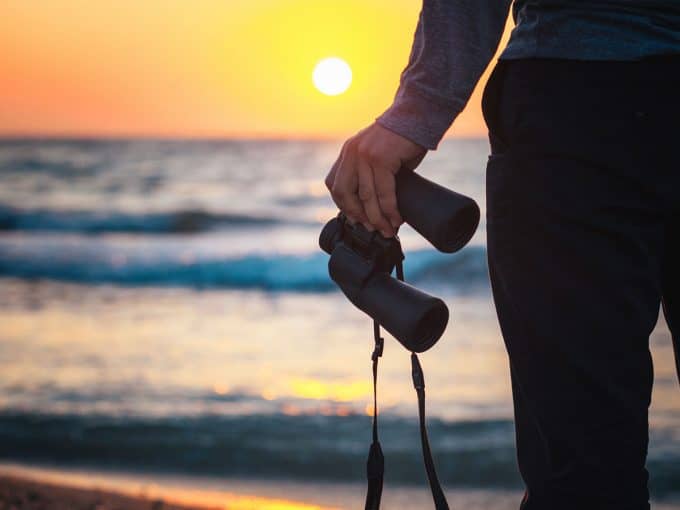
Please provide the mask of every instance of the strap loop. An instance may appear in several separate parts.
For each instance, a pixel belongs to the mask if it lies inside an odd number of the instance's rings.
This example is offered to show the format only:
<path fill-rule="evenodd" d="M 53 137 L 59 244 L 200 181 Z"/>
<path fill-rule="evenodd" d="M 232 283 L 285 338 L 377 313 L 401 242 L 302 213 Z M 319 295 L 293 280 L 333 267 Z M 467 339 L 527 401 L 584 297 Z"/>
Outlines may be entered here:
<path fill-rule="evenodd" d="M 374 320 L 374 337 L 375 345 L 374 350 L 371 356 L 371 360 L 374 362 L 377 362 L 377 358 L 382 356 L 384 347 L 384 339 L 380 335 L 380 325 Z"/>
<path fill-rule="evenodd" d="M 418 359 L 416 354 L 412 353 L 411 357 L 412 367 L 412 378 L 415 391 L 424 391 L 425 387 L 424 377 L 421 366 Z"/>

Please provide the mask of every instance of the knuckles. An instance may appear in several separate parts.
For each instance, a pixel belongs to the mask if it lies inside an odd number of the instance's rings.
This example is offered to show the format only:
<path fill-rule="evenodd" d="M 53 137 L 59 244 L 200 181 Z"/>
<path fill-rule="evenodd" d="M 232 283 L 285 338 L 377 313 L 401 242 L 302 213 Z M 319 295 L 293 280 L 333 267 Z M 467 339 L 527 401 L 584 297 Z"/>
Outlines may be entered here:
<path fill-rule="evenodd" d="M 392 193 L 385 190 L 378 190 L 376 194 L 381 206 L 382 207 L 388 210 L 397 210 L 397 203 L 396 196 Z"/>
<path fill-rule="evenodd" d="M 346 191 L 341 188 L 337 186 L 333 186 L 331 189 L 331 195 L 337 200 L 342 201 L 346 196 Z"/>
<path fill-rule="evenodd" d="M 385 158 L 381 150 L 374 145 L 366 143 L 360 143 L 357 147 L 357 152 L 359 157 L 367 161 L 373 165 L 378 165 L 382 164 Z"/>
<path fill-rule="evenodd" d="M 359 141 L 356 136 L 355 137 L 349 138 L 344 144 L 342 149 L 342 153 L 351 152 L 357 153 L 358 151 Z"/>
<path fill-rule="evenodd" d="M 358 192 L 359 199 L 363 202 L 367 202 L 369 201 L 374 197 L 375 193 L 373 189 L 366 187 L 359 187 Z"/>
<path fill-rule="evenodd" d="M 364 141 L 362 141 L 356 145 L 356 150 L 358 155 L 363 158 L 367 158 L 371 150 L 370 146 Z"/>

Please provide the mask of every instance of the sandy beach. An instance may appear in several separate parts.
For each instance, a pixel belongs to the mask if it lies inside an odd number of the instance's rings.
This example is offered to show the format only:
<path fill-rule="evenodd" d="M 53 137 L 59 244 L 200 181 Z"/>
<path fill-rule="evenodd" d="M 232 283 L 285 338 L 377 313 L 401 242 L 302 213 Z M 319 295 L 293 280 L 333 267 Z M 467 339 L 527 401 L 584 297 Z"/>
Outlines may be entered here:
<path fill-rule="evenodd" d="M 202 507 L 177 505 L 166 501 L 162 498 L 154 499 L 149 499 L 142 496 L 135 497 L 97 489 L 87 489 L 56 485 L 29 479 L 10 476 L 0 476 L 0 508 L 4 509 L 39 510 L 47 509 L 60 510 L 114 510 L 118 509 L 141 510 L 195 510 L 208 508 Z"/>

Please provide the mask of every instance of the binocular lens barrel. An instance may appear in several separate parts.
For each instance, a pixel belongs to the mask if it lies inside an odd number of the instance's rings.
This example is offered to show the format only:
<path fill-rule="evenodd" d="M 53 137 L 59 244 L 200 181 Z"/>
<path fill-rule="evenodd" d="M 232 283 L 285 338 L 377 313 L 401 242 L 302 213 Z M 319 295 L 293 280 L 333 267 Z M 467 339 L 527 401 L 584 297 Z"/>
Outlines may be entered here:
<path fill-rule="evenodd" d="M 401 170 L 396 177 L 396 191 L 399 211 L 405 221 L 423 236 L 437 249 L 446 253 L 453 253 L 459 250 L 469 242 L 478 227 L 480 216 L 479 207 L 473 199 L 443 187 L 411 171 Z"/>
<path fill-rule="evenodd" d="M 426 351 L 436 343 L 445 331 L 448 322 L 449 314 L 446 304 L 440 299 L 422 292 L 408 284 L 395 279 L 383 272 L 374 276 L 366 285 L 355 304 L 370 316 L 376 320 L 407 349 L 413 352 L 420 353 Z"/>

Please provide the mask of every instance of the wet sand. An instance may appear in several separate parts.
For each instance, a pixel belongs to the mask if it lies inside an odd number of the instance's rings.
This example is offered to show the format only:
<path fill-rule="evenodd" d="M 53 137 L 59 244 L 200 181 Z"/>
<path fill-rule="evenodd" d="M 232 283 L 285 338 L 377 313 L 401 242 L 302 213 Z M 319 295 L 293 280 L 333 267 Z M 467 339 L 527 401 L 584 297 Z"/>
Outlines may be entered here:
<path fill-rule="evenodd" d="M 0 510 L 239 510 L 337 510 L 341 505 L 316 504 L 323 499 L 318 486 L 302 484 L 283 484 L 267 481 L 243 481 L 163 475 L 76 470 L 24 465 L 11 463 L 0 463 Z M 342 502 L 348 494 L 346 488 L 337 488 L 335 495 Z"/>

